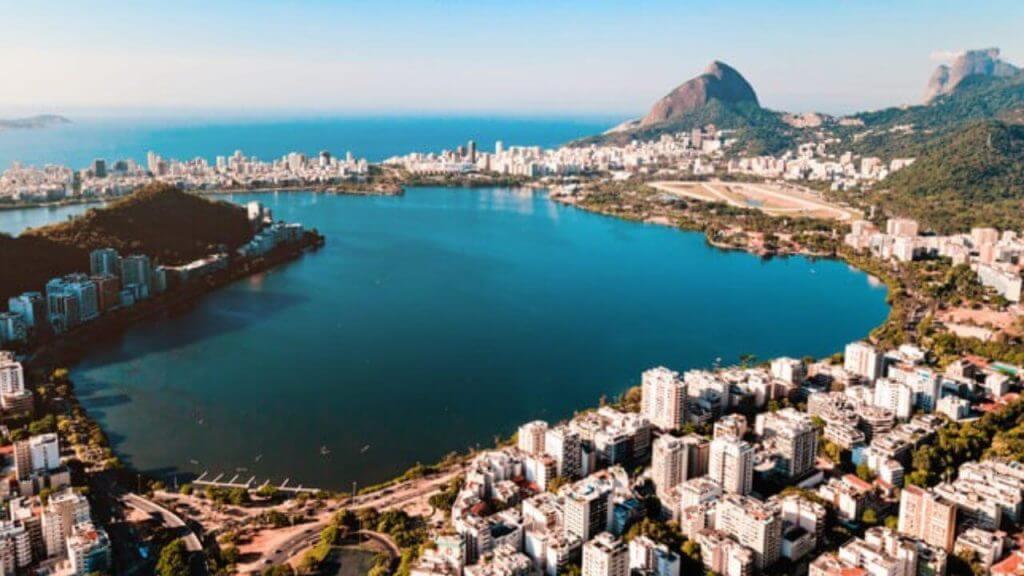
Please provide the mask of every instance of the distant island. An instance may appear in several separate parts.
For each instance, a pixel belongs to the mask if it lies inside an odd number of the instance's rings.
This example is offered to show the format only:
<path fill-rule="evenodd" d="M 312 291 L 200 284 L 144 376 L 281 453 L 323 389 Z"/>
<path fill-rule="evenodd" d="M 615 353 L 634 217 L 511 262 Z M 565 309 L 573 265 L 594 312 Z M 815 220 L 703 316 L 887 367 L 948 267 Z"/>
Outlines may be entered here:
<path fill-rule="evenodd" d="M 71 124 L 70 120 L 64 116 L 51 114 L 42 114 L 22 118 L 4 119 L 0 119 L 0 131 L 8 130 L 27 129 L 40 129 L 58 125 Z"/>

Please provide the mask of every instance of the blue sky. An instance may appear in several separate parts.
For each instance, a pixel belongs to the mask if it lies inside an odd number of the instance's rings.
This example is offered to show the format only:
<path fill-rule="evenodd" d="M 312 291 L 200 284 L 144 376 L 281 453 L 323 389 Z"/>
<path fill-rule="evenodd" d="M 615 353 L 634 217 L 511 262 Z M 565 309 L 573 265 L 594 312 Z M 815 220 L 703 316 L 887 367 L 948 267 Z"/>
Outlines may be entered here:
<path fill-rule="evenodd" d="M 0 88 L 0 113 L 83 112 L 138 114 L 177 111 L 267 114 L 290 112 L 345 113 L 598 114 L 639 115 L 656 99 L 718 58 L 734 66 L 753 84 L 764 104 L 777 109 L 843 112 L 920 101 L 928 77 L 945 52 L 997 45 L 1009 61 L 1024 64 L 1024 1 L 868 0 L 696 0 L 609 2 L 598 0 L 304 1 L 32 2 L 0 1 L 0 67 L 6 76 Z"/>

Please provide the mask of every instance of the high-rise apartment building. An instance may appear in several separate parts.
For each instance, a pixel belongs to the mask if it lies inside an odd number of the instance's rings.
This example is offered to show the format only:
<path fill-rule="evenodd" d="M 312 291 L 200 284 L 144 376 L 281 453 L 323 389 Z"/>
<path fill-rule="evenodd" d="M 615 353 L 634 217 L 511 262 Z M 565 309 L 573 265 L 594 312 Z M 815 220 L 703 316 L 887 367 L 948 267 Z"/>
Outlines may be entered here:
<path fill-rule="evenodd" d="M 118 252 L 112 248 L 104 248 L 95 250 L 90 253 L 90 274 L 95 276 L 100 275 L 110 275 L 119 276 L 121 272 L 121 258 Z"/>
<path fill-rule="evenodd" d="M 760 571 L 778 561 L 781 552 L 782 522 L 781 517 L 759 500 L 735 494 L 723 496 L 716 506 L 715 517 L 715 529 L 728 534 L 738 542 L 754 552 L 756 566 Z"/>
<path fill-rule="evenodd" d="M 752 489 L 754 447 L 745 441 L 729 437 L 722 437 L 711 441 L 708 470 L 708 476 L 719 484 L 725 492 L 745 495 L 750 493 Z"/>
<path fill-rule="evenodd" d="M 659 497 L 664 498 L 672 488 L 683 482 L 688 478 L 687 447 L 680 438 L 666 434 L 657 438 L 653 443 L 651 476 Z"/>
<path fill-rule="evenodd" d="M 846 345 L 844 357 L 844 369 L 851 374 L 872 382 L 883 375 L 884 360 L 883 355 L 876 350 L 873 346 L 865 342 L 854 342 Z"/>
<path fill-rule="evenodd" d="M 523 453 L 534 455 L 542 455 L 545 451 L 545 439 L 548 428 L 548 424 L 540 420 L 536 420 L 525 424 L 519 427 L 517 435 L 517 446 Z"/>
<path fill-rule="evenodd" d="M 685 383 L 678 373 L 663 367 L 658 367 L 644 372 L 642 376 L 642 404 L 641 413 L 655 426 L 664 430 L 671 430 L 678 429 L 686 422 L 687 406 L 687 388 Z"/>
<path fill-rule="evenodd" d="M 947 552 L 952 550 L 955 538 L 956 518 L 956 505 L 943 499 L 932 493 L 917 486 L 908 485 L 901 492 L 898 526 L 899 532 L 919 539 L 930 545 L 941 548 Z"/>
<path fill-rule="evenodd" d="M 579 434 L 571 429 L 568 425 L 563 424 L 547 430 L 544 437 L 544 452 L 556 460 L 556 471 L 558 476 L 573 478 L 579 478 L 582 474 L 583 461 L 582 442 Z"/>

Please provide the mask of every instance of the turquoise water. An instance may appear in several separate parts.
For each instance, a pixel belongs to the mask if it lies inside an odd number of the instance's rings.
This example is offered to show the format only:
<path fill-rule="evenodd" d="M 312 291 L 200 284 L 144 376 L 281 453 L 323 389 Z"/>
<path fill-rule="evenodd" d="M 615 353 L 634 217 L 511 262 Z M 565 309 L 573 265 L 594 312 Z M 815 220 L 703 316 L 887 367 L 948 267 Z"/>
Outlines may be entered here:
<path fill-rule="evenodd" d="M 150 149 L 168 158 L 184 160 L 200 156 L 212 162 L 217 155 L 230 155 L 237 149 L 267 161 L 295 151 L 312 155 L 326 149 L 340 155 L 349 152 L 376 162 L 398 154 L 452 149 L 474 138 L 480 150 L 493 150 L 495 141 L 500 140 L 506 145 L 534 145 L 550 147 L 605 130 L 622 120 L 615 118 L 493 118 L 471 117 L 335 117 L 286 119 L 96 119 L 71 117 L 72 124 L 33 130 L 0 130 L 0 171 L 16 160 L 29 165 L 59 164 L 85 168 L 96 158 L 112 160 L 131 158 L 143 164 Z"/>
<path fill-rule="evenodd" d="M 137 326 L 118 339 L 101 343 L 73 372 L 81 400 L 109 433 L 118 452 L 140 469 L 162 473 L 228 472 L 243 467 L 248 474 L 332 488 L 387 479 L 419 461 L 432 463 L 449 451 L 491 444 L 495 435 L 512 433 L 520 422 L 535 418 L 558 420 L 638 382 L 641 370 L 661 364 L 680 370 L 736 360 L 741 354 L 826 356 L 865 334 L 886 317 L 885 291 L 842 263 L 791 258 L 769 260 L 708 247 L 701 235 L 617 220 L 562 206 L 528 190 L 411 189 L 405 197 L 350 197 L 292 193 L 236 195 L 234 201 L 262 200 L 280 217 L 318 228 L 329 238 L 325 248 L 273 271 L 244 280 L 203 298 L 190 310 Z"/>

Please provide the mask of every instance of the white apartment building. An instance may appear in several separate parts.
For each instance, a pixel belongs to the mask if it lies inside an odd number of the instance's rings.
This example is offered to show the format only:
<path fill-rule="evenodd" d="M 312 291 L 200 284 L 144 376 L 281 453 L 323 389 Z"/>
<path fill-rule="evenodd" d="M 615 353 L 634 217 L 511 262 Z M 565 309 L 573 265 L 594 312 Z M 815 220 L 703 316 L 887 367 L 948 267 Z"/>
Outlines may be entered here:
<path fill-rule="evenodd" d="M 797 359 L 785 357 L 773 359 L 770 365 L 770 370 L 772 377 L 786 382 L 790 384 L 799 385 L 807 378 L 807 368 L 803 361 Z"/>
<path fill-rule="evenodd" d="M 957 506 L 917 486 L 906 486 L 901 493 L 898 528 L 899 532 L 921 540 L 930 545 L 949 551 L 954 547 Z"/>
<path fill-rule="evenodd" d="M 33 562 L 30 534 L 23 524 L 9 521 L 0 521 L 0 574 L 15 574 Z"/>
<path fill-rule="evenodd" d="M 610 529 L 614 510 L 613 505 L 613 486 L 609 483 L 593 477 L 588 477 L 573 485 L 563 488 L 560 494 L 564 500 L 564 533 L 575 535 L 584 541 L 588 541 L 596 535 Z"/>
<path fill-rule="evenodd" d="M 716 439 L 711 442 L 708 469 L 708 476 L 719 484 L 725 493 L 749 494 L 752 489 L 754 447 L 746 441 L 726 437 Z"/>
<path fill-rule="evenodd" d="M 663 367 L 658 367 L 644 372 L 642 376 L 642 402 L 641 413 L 655 426 L 664 430 L 676 430 L 686 422 L 687 414 L 687 386 L 678 373 Z"/>
<path fill-rule="evenodd" d="M 881 378 L 876 381 L 873 396 L 873 405 L 889 410 L 899 419 L 909 419 L 913 412 L 914 406 L 914 395 L 912 389 L 908 385 L 885 378 Z"/>
<path fill-rule="evenodd" d="M 867 342 L 854 342 L 846 345 L 844 356 L 844 368 L 848 373 L 858 376 L 866 381 L 872 382 L 883 375 L 883 355 Z"/>
<path fill-rule="evenodd" d="M 582 558 L 582 576 L 629 576 L 629 553 L 625 543 L 608 532 L 602 532 L 584 544 Z"/>
<path fill-rule="evenodd" d="M 812 424 L 810 416 L 793 408 L 786 408 L 777 411 L 758 414 L 755 421 L 755 429 L 762 441 L 762 445 L 776 455 L 777 471 L 790 478 L 800 478 L 814 469 L 817 452 L 817 433 Z"/>
<path fill-rule="evenodd" d="M 651 576 L 680 576 L 680 570 L 681 562 L 678 554 L 670 550 L 667 545 L 655 542 L 647 536 L 638 536 L 629 542 L 629 570 L 638 570 Z"/>
<path fill-rule="evenodd" d="M 556 472 L 558 476 L 570 478 L 580 478 L 583 473 L 583 460 L 581 436 L 567 425 L 561 425 L 545 431 L 544 438 L 544 452 L 556 460 Z"/>
<path fill-rule="evenodd" d="M 653 442 L 651 477 L 659 497 L 663 497 L 674 487 L 686 480 L 688 467 L 687 458 L 687 448 L 681 439 L 667 434 L 659 437 Z"/>
<path fill-rule="evenodd" d="M 525 424 L 519 427 L 517 435 L 517 445 L 520 450 L 527 454 L 537 455 L 545 453 L 545 437 L 548 430 L 548 425 L 546 421 L 537 420 Z"/>
<path fill-rule="evenodd" d="M 755 567 L 760 570 L 772 565 L 777 561 L 781 553 L 782 521 L 778 514 L 759 500 L 737 494 L 726 494 L 717 502 L 715 509 L 715 529 L 728 534 L 739 543 L 753 551 Z"/>
<path fill-rule="evenodd" d="M 67 538 L 72 535 L 72 530 L 76 525 L 91 522 L 89 503 L 84 496 L 68 488 L 60 492 L 52 494 L 42 512 L 42 531 L 47 555 L 51 557 L 61 555 L 66 552 Z"/>

